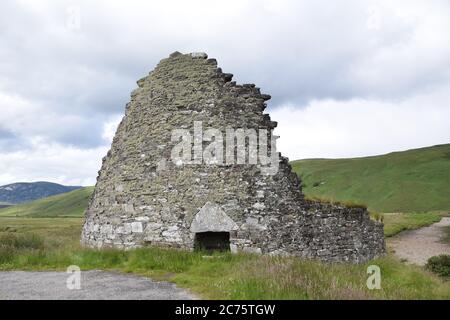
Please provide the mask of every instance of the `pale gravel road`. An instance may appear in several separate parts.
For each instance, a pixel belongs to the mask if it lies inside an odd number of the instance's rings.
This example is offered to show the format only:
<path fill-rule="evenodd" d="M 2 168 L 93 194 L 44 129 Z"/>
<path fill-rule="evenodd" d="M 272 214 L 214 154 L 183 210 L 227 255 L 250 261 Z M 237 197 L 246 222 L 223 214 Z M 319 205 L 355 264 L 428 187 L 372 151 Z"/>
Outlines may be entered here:
<path fill-rule="evenodd" d="M 428 258 L 441 254 L 450 254 L 450 245 L 442 242 L 444 234 L 443 228 L 450 225 L 450 217 L 443 217 L 440 222 L 415 230 L 401 232 L 401 233 L 388 240 L 388 245 L 394 250 L 394 254 L 407 262 L 420 265 L 425 265 L 428 259 Z"/>
<path fill-rule="evenodd" d="M 177 287 L 174 283 L 154 281 L 148 278 L 119 273 L 94 270 L 94 271 L 81 271 L 81 290 L 68 290 L 66 282 L 70 274 L 63 272 L 42 272 L 10 271 L 0 272 L 0 300 L 8 300 L 12 299 L 27 300 L 92 300 L 96 299 L 105 300 L 113 299 L 118 300 L 127 300 L 131 299 L 140 300 L 187 300 L 196 299 L 196 297 L 185 290 Z"/>

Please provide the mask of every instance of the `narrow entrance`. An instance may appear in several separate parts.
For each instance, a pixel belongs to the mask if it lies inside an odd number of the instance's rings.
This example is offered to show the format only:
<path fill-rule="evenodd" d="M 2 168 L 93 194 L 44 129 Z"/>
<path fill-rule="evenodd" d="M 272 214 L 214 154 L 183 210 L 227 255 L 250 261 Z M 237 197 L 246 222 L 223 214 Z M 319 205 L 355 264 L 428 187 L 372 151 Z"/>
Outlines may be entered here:
<path fill-rule="evenodd" d="M 201 250 L 210 252 L 215 251 L 230 251 L 230 236 L 229 232 L 201 232 L 195 234 L 195 238 L 194 249 L 197 251 Z"/>

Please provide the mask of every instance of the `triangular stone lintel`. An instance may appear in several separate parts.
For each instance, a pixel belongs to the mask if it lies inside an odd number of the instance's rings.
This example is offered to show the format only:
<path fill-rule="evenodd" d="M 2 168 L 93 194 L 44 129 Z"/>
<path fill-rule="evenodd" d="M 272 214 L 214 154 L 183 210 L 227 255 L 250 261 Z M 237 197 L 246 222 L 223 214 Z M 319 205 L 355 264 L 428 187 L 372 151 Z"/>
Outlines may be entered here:
<path fill-rule="evenodd" d="M 190 231 L 195 233 L 206 232 L 228 232 L 233 231 L 238 229 L 238 225 L 215 203 L 207 202 L 199 211 L 195 216 L 191 224 Z"/>

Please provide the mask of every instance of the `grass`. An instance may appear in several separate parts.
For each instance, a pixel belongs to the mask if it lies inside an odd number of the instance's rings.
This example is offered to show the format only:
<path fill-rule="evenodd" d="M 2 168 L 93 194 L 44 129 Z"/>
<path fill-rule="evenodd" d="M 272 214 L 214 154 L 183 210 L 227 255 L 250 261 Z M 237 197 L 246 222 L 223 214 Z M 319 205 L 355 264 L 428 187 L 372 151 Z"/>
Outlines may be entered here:
<path fill-rule="evenodd" d="M 70 192 L 45 198 L 23 204 L 11 206 L 6 208 L 0 209 L 0 217 L 3 216 L 38 217 L 82 217 L 83 214 L 86 208 L 90 197 L 93 191 L 93 187 L 87 187 Z"/>
<path fill-rule="evenodd" d="M 306 196 L 330 200 L 328 201 L 353 202 L 366 204 L 371 211 L 384 212 L 407 212 L 450 211 L 450 144 L 392 153 L 380 156 L 346 159 L 319 159 L 301 160 L 292 162 L 293 169 L 302 179 L 304 186 L 303 190 Z"/>
<path fill-rule="evenodd" d="M 438 213 L 429 212 L 427 213 L 383 213 L 384 221 L 384 233 L 386 237 L 392 236 L 402 231 L 416 229 L 427 226 L 440 221 L 442 215 Z"/>
<path fill-rule="evenodd" d="M 0 217 L 0 236 L 13 233 L 18 235 L 23 234 L 34 234 L 52 242 L 47 244 L 47 247 L 51 247 L 54 248 L 56 244 L 67 246 L 69 244 L 74 244 L 79 242 L 81 232 L 82 218 L 44 218 L 34 219 L 10 217 Z"/>
<path fill-rule="evenodd" d="M 450 255 L 443 254 L 438 256 L 434 256 L 428 259 L 426 266 L 426 270 L 427 269 L 439 275 L 440 276 L 448 278 L 450 277 Z"/>
<path fill-rule="evenodd" d="M 126 251 L 85 249 L 79 246 L 82 219 L 70 218 L 36 219 L 0 217 L 0 270 L 64 270 L 70 265 L 74 264 L 80 266 L 82 270 L 97 269 L 114 270 L 150 276 L 156 279 L 172 281 L 183 287 L 188 288 L 202 298 L 221 299 L 450 299 L 450 284 L 422 268 L 405 265 L 390 255 L 363 265 L 337 264 L 328 264 L 295 258 L 262 256 L 245 254 L 216 254 L 211 258 L 205 259 L 202 253 L 181 251 L 172 249 L 146 248 Z M 369 264 L 376 264 L 381 268 L 382 290 L 369 290 L 366 286 L 367 275 L 365 270 Z"/>

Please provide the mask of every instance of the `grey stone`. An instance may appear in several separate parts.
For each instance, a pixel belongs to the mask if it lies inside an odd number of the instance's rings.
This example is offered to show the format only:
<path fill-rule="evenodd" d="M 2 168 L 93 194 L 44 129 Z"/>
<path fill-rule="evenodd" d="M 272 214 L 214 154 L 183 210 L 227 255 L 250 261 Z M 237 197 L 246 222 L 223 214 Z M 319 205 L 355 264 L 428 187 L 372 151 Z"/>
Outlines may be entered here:
<path fill-rule="evenodd" d="M 169 57 L 172 58 L 178 57 L 183 55 L 181 54 L 183 53 L 181 53 L 177 51 L 176 51 L 172 53 L 171 53 Z"/>
<path fill-rule="evenodd" d="M 195 216 L 190 228 L 190 231 L 194 233 L 205 232 L 229 232 L 238 229 L 238 225 L 216 204 L 211 203 L 207 202 Z"/>
<path fill-rule="evenodd" d="M 262 203 L 256 203 L 251 206 L 255 209 L 259 210 L 263 210 L 265 209 L 265 205 Z"/>
<path fill-rule="evenodd" d="M 249 247 L 244 247 L 243 252 L 255 254 L 261 254 L 262 252 L 261 248 Z"/>
<path fill-rule="evenodd" d="M 141 222 L 132 222 L 131 225 L 131 231 L 137 233 L 142 233 L 143 231 L 143 226 Z"/>
<path fill-rule="evenodd" d="M 130 204 L 126 203 L 128 204 L 123 204 L 123 210 L 127 213 L 134 213 L 134 205 L 132 204 Z"/>
<path fill-rule="evenodd" d="M 207 57 L 208 57 L 206 53 L 202 52 L 192 52 L 194 53 L 190 53 L 190 56 L 194 58 L 198 58 L 207 59 Z"/>

